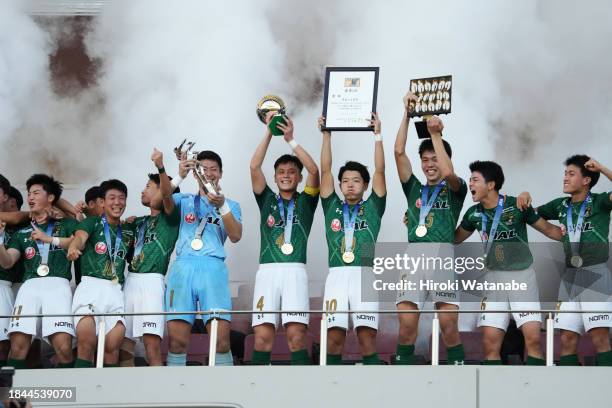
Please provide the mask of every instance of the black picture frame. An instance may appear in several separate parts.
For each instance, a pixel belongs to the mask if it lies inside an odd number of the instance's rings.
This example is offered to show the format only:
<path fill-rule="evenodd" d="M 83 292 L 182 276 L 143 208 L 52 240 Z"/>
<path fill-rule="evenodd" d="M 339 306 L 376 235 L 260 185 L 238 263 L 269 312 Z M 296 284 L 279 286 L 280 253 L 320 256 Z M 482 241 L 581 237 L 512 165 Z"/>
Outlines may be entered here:
<path fill-rule="evenodd" d="M 325 72 L 324 94 L 322 116 L 327 118 L 328 101 L 329 93 L 329 81 L 331 72 L 352 72 L 356 71 L 369 72 L 374 72 L 374 86 L 371 112 L 376 112 L 379 75 L 379 67 L 326 67 Z M 369 126 L 361 127 L 327 127 L 325 122 L 322 129 L 323 130 L 330 131 L 372 131 L 373 127 Z"/>

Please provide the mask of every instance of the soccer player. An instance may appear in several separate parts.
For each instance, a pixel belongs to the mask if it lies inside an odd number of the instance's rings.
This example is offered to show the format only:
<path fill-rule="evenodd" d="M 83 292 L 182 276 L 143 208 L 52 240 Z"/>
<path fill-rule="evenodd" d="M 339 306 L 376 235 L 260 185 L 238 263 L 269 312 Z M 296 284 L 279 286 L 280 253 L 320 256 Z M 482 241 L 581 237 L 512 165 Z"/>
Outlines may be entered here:
<path fill-rule="evenodd" d="M 369 274 L 363 277 L 368 280 L 373 277 L 371 270 L 372 262 L 368 256 L 377 240 L 386 204 L 385 162 L 381 132 L 381 122 L 374 112 L 369 124 L 373 127 L 375 138 L 375 169 L 372 181 L 372 191 L 365 201 L 364 195 L 368 188 L 371 176 L 363 164 L 353 161 L 348 161 L 339 169 L 338 178 L 343 199 L 336 194 L 332 172 L 331 132 L 323 130 L 323 140 L 321 154 L 321 200 L 325 218 L 325 227 L 328 250 L 329 273 L 326 280 L 324 298 L 325 308 L 330 312 L 337 310 L 378 310 L 378 302 L 373 299 L 364 300 L 362 296 L 362 273 Z M 364 364 L 371 365 L 381 364 L 376 349 L 376 335 L 378 327 L 378 313 L 351 313 L 352 322 L 357 334 Z M 329 313 L 328 318 L 328 337 L 327 364 L 332 365 L 341 364 L 342 354 L 347 331 L 349 327 L 349 315 Z M 319 125 L 321 128 L 324 119 L 320 117 Z"/>
<path fill-rule="evenodd" d="M 538 214 L 546 220 L 559 220 L 563 233 L 563 245 L 565 253 L 566 272 L 561 284 L 559 310 L 578 310 L 586 313 L 559 313 L 556 317 L 555 326 L 561 330 L 561 350 L 560 365 L 579 365 L 577 351 L 579 336 L 587 332 L 590 336 L 597 352 L 596 361 L 597 365 L 612 366 L 612 354 L 609 337 L 612 324 L 612 313 L 588 313 L 594 311 L 612 310 L 612 274 L 606 264 L 609 257 L 609 237 L 610 215 L 612 208 L 612 192 L 596 193 L 591 191 L 598 181 L 601 173 L 612 181 L 612 171 L 587 155 L 574 155 L 565 160 L 565 170 L 563 182 L 563 192 L 569 196 L 558 198 L 537 208 Z M 525 203 L 530 205 L 531 199 L 527 193 Z M 566 290 L 571 282 L 571 290 Z"/>
<path fill-rule="evenodd" d="M 421 183 L 413 173 L 411 162 L 405 151 L 409 124 L 409 111 L 417 100 L 415 95 L 409 92 L 403 99 L 405 108 L 402 121 L 397 134 L 394 151 L 397 169 L 408 206 L 407 217 L 408 242 L 425 243 L 434 243 L 450 248 L 454 241 L 454 233 L 467 191 L 467 184 L 454 171 L 451 160 L 452 152 L 450 145 L 442 137 L 443 123 L 437 116 L 426 121 L 431 138 L 421 142 L 418 152 L 421 160 L 421 167 L 426 179 L 425 184 Z M 422 291 L 406 291 L 398 293 L 397 304 L 398 310 L 421 310 L 428 297 L 432 300 L 438 310 L 457 310 L 459 305 L 456 292 L 448 291 L 433 291 L 429 293 Z M 417 337 L 419 313 L 399 313 L 399 339 L 396 356 L 396 364 L 414 364 L 414 345 Z M 447 349 L 447 364 L 462 364 L 464 359 L 464 351 L 458 331 L 458 314 L 446 312 L 439 315 L 442 338 Z M 435 270 L 436 274 L 445 272 Z M 454 279 L 453 275 L 446 278 Z"/>
<path fill-rule="evenodd" d="M 308 280 L 305 265 L 308 239 L 318 201 L 319 191 L 319 172 L 316 163 L 304 148 L 298 144 L 293 135 L 294 128 L 292 121 L 286 117 L 286 124 L 279 123 L 277 127 L 283 131 L 285 140 L 291 147 L 295 155 L 286 154 L 279 157 L 274 164 L 274 180 L 278 189 L 278 194 L 274 193 L 267 183 L 261 167 L 272 137 L 270 129 L 266 126 L 265 136 L 253 155 L 250 167 L 253 190 L 260 212 L 260 265 L 256 276 L 253 303 L 253 309 L 261 312 L 253 315 L 255 342 L 253 357 L 253 364 L 269 364 L 274 340 L 275 329 L 278 324 L 278 315 L 260 313 L 267 310 L 305 310 L 309 309 Z M 304 365 L 309 363 L 309 356 L 306 347 L 306 332 L 308 321 L 308 313 L 282 314 L 282 322 L 285 326 L 292 364 Z M 302 167 L 306 167 L 308 178 L 303 192 L 297 192 L 297 188 L 302 179 Z"/>
<path fill-rule="evenodd" d="M 124 183 L 114 178 L 103 182 L 100 187 L 104 200 L 104 215 L 89 217 L 79 223 L 76 229 L 75 236 L 68 250 L 68 258 L 73 261 L 81 259 L 82 280 L 75 290 L 72 306 L 72 314 L 115 313 L 124 313 L 124 301 L 121 286 L 124 282 L 124 274 L 127 253 L 134 240 L 134 224 L 121 224 L 120 218 L 124 213 L 128 191 Z M 98 322 L 105 319 L 105 337 L 104 364 L 108 366 L 117 366 L 119 358 L 119 349 L 125 333 L 125 319 L 120 316 L 95 317 L 91 316 L 74 316 L 77 341 L 77 357 L 75 368 L 93 367 L 94 354 L 97 346 Z"/>
<path fill-rule="evenodd" d="M 163 182 L 170 188 L 170 179 L 165 171 L 162 152 L 154 149 L 151 158 L 159 174 L 149 174 L 149 179 L 141 195 L 141 204 L 150 209 L 150 215 L 136 218 L 136 237 L 133 257 L 128 269 L 124 290 L 125 313 L 160 312 L 164 311 L 164 301 L 165 287 L 164 278 L 178 235 L 180 220 L 180 213 L 178 207 L 171 205 L 172 209 L 169 213 L 155 209 L 151 204 L 161 193 L 160 186 Z M 133 352 L 136 340 L 142 338 L 149 367 L 162 365 L 161 346 L 165 325 L 164 315 L 126 316 L 126 334 L 122 350 L 129 354 L 129 361 L 121 360 L 121 366 L 133 366 Z M 172 202 L 172 195 L 164 197 L 166 204 Z"/>
<path fill-rule="evenodd" d="M 482 327 L 485 359 L 484 364 L 489 365 L 502 364 L 500 352 L 505 332 L 510 321 L 511 313 L 488 313 L 486 311 L 523 310 L 540 310 L 539 293 L 533 265 L 533 258 L 530 251 L 526 225 L 530 225 L 537 230 L 555 240 L 561 240 L 561 230 L 538 216 L 530 205 L 524 210 L 518 210 L 516 197 L 499 194 L 505 179 L 503 171 L 499 164 L 489 161 L 475 161 L 469 165 L 471 173 L 469 188 L 473 201 L 478 203 L 468 209 L 455 233 L 455 243 L 461 243 L 476 230 L 480 231 L 484 247 L 487 273 L 485 279 L 490 282 L 515 280 L 527 284 L 527 292 L 515 293 L 487 293 L 481 304 L 481 309 L 486 310 L 481 314 L 478 326 Z M 540 343 L 541 313 L 523 313 L 513 312 L 512 316 L 523 333 L 528 356 L 526 365 L 544 365 Z"/>
<path fill-rule="evenodd" d="M 13 274 L 11 270 L 5 269 L 0 266 L 0 314 L 5 315 L 11 315 L 13 310 L 14 296 L 11 288 L 13 279 Z M 9 318 L 0 318 L 0 366 L 6 365 L 7 356 L 10 349 L 10 343 L 8 337 L 8 332 Z M 11 187 L 9 181 L 4 176 L 0 174 L 0 211 L 10 211 L 8 203 L 10 199 L 10 191 Z M 4 244 L 8 242 L 14 230 L 6 228 L 6 224 L 0 218 L 0 243 Z"/>
<path fill-rule="evenodd" d="M 71 276 L 71 263 L 66 257 L 66 250 L 71 243 L 77 222 L 70 218 L 58 220 L 49 217 L 48 211 L 60 198 L 62 191 L 61 184 L 48 175 L 36 174 L 27 179 L 28 203 L 33 219 L 31 226 L 21 229 L 12 236 L 7 246 L 0 245 L 0 266 L 10 270 L 19 260 L 23 260 L 24 273 L 23 282 L 18 292 L 13 311 L 13 315 L 50 314 L 69 314 L 71 309 L 72 293 L 69 283 Z M 73 367 L 72 349 L 73 323 L 70 317 L 42 317 L 42 337 L 54 347 L 59 362 L 58 367 L 63 368 Z M 26 318 L 14 317 L 9 324 L 9 333 L 11 344 L 10 358 L 7 363 L 17 369 L 26 368 L 26 359 L 33 337 L 37 335 L 38 318 Z"/>
<path fill-rule="evenodd" d="M 238 203 L 225 197 L 220 187 L 219 182 L 223 174 L 221 157 L 216 153 L 211 151 L 203 151 L 198 153 L 197 159 L 193 160 L 183 157 L 179 166 L 179 178 L 172 183 L 176 188 L 189 172 L 193 170 L 200 189 L 196 194 L 173 194 L 173 202 L 164 201 L 164 209 L 166 213 L 171 213 L 176 205 L 181 213 L 181 221 L 176 249 L 176 259 L 172 265 L 167 279 L 166 304 L 167 311 L 173 312 L 219 310 L 231 310 L 231 298 L 225 256 L 224 243 L 228 237 L 232 243 L 238 242 L 242 235 L 241 211 Z M 186 366 L 186 355 L 192 326 L 195 319 L 194 315 L 175 314 L 167 316 L 170 342 L 167 365 L 176 366 Z M 222 312 L 219 316 L 209 315 L 201 316 L 210 334 L 211 318 L 218 318 L 218 335 L 216 359 L 216 365 L 233 365 L 229 338 L 231 315 Z M 196 174 L 196 160 L 206 180 L 212 184 L 214 191 L 209 191 Z M 162 195 L 166 198 L 171 196 L 172 189 L 162 184 Z"/>
<path fill-rule="evenodd" d="M 15 212 L 20 211 L 24 201 L 23 197 L 19 191 L 15 187 L 11 186 L 9 192 L 9 199 L 3 211 L 11 212 Z"/>
<path fill-rule="evenodd" d="M 87 190 L 85 194 L 85 201 L 79 201 L 75 206 L 79 212 L 87 216 L 102 216 L 103 213 L 104 199 L 101 194 L 101 190 L 99 186 L 93 186 Z"/>

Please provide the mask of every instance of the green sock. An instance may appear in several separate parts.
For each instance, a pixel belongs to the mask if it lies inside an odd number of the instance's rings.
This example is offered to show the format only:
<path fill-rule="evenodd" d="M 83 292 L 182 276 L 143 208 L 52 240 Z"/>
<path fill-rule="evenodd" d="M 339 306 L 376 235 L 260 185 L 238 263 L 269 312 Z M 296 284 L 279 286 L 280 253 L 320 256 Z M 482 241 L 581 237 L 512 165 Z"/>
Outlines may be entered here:
<path fill-rule="evenodd" d="M 559 362 L 559 366 L 579 366 L 580 364 L 579 365 L 578 355 L 576 354 L 571 354 L 573 355 L 569 355 L 561 356 Z"/>
<path fill-rule="evenodd" d="M 270 365 L 271 359 L 271 352 L 263 352 L 255 350 L 253 352 L 251 365 Z"/>
<path fill-rule="evenodd" d="M 25 369 L 27 368 L 25 359 L 17 359 L 9 358 L 7 361 L 7 365 L 10 366 L 14 367 L 16 369 Z"/>
<path fill-rule="evenodd" d="M 415 364 L 415 354 L 414 356 L 415 346 L 413 345 L 406 345 L 398 344 L 396 350 L 395 365 L 411 365 Z"/>
<path fill-rule="evenodd" d="M 342 355 L 340 354 L 329 354 L 328 352 L 327 357 L 327 365 L 341 365 L 342 363 Z"/>
<path fill-rule="evenodd" d="M 307 349 L 303 349 L 297 351 L 291 352 L 291 364 L 294 365 L 310 365 L 310 360 Z"/>
<path fill-rule="evenodd" d="M 72 361 L 68 363 L 59 363 L 57 364 L 57 368 L 73 368 L 74 366 L 74 361 Z"/>
<path fill-rule="evenodd" d="M 600 353 L 597 353 L 596 358 L 596 365 L 599 366 L 612 366 L 612 350 L 609 351 Z"/>
<path fill-rule="evenodd" d="M 380 360 L 378 354 L 379 353 L 373 353 L 373 354 L 365 356 L 363 356 L 363 365 L 380 365 Z"/>
<path fill-rule="evenodd" d="M 543 359 L 530 356 L 527 357 L 526 365 L 533 366 L 545 366 L 546 364 L 545 360 Z"/>
<path fill-rule="evenodd" d="M 460 344 L 451 347 L 447 347 L 447 365 L 463 365 L 464 363 L 465 355 L 463 346 L 460 342 Z"/>
<path fill-rule="evenodd" d="M 94 366 L 92 361 L 77 358 L 74 363 L 74 368 L 93 368 Z"/>
<path fill-rule="evenodd" d="M 503 365 L 503 364 L 502 360 L 483 360 L 483 365 Z"/>
<path fill-rule="evenodd" d="M 103 365 L 106 369 L 106 367 L 111 368 L 115 367 L 119 367 L 119 363 L 108 364 L 106 363 Z"/>

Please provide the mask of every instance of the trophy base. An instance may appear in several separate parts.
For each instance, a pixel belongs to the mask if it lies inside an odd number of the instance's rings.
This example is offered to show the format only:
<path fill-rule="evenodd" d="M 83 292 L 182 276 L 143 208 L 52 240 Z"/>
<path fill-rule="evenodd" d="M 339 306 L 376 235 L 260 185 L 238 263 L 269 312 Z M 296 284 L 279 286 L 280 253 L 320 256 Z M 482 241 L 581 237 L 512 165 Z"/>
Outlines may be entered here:
<path fill-rule="evenodd" d="M 431 138 L 431 135 L 428 130 L 427 125 L 427 120 L 423 120 L 421 121 L 416 121 L 414 122 L 417 133 L 419 139 L 424 139 Z"/>

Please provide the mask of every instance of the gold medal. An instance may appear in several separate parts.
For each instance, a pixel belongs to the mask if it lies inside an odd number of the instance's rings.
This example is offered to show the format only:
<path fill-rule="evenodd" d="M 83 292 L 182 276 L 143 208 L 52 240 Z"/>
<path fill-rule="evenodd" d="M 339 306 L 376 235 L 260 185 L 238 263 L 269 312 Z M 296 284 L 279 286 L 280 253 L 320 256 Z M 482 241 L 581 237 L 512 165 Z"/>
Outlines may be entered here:
<path fill-rule="evenodd" d="M 416 230 L 415 232 L 417 237 L 421 238 L 423 237 L 427 234 L 428 230 L 426 226 L 424 225 L 419 225 Z"/>
<path fill-rule="evenodd" d="M 281 247 L 281 251 L 284 255 L 288 255 L 292 254 L 294 249 L 292 244 L 290 243 L 284 243 Z"/>
<path fill-rule="evenodd" d="M 583 265 L 583 261 L 582 257 L 578 255 L 575 255 L 571 257 L 570 261 L 571 265 L 575 268 L 579 268 Z"/>
<path fill-rule="evenodd" d="M 191 241 L 191 248 L 196 251 L 198 251 L 202 249 L 204 245 L 203 241 L 201 239 L 197 238 L 196 238 Z"/>
<path fill-rule="evenodd" d="M 349 264 L 353 262 L 354 262 L 355 256 L 353 252 L 352 252 L 347 251 L 343 253 L 342 258 L 345 263 Z"/>
<path fill-rule="evenodd" d="M 37 274 L 42 277 L 46 276 L 48 275 L 50 271 L 48 265 L 44 264 L 42 264 L 38 266 L 37 270 Z"/>

